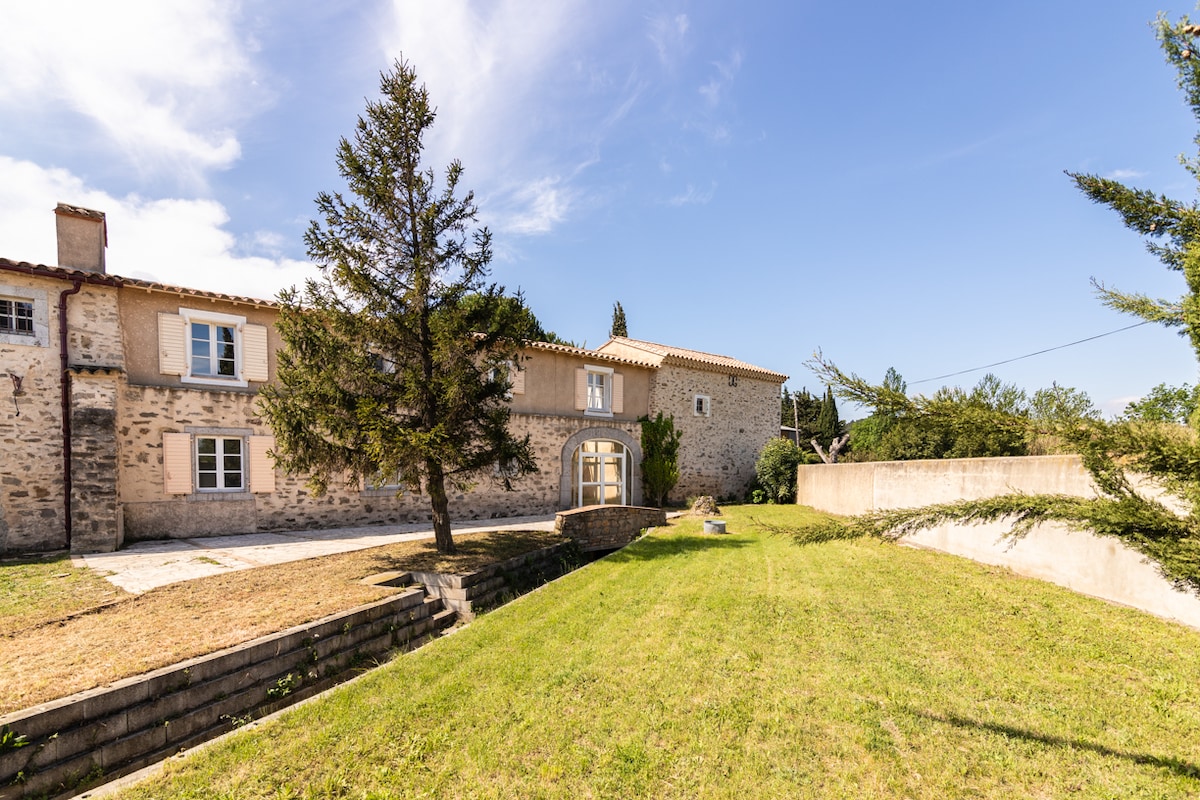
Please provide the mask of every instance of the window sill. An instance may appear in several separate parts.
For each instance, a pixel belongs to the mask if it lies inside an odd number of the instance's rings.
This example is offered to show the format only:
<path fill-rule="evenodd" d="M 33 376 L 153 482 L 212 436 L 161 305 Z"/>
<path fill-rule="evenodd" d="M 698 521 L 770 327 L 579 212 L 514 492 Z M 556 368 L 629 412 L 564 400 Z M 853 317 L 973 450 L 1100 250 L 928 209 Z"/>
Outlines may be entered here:
<path fill-rule="evenodd" d="M 180 377 L 181 383 L 204 386 L 247 388 L 249 382 L 243 379 L 229 378 L 218 378 L 186 375 Z"/>
<path fill-rule="evenodd" d="M 254 495 L 248 491 L 240 490 L 242 491 L 215 492 L 197 492 L 190 495 L 185 495 L 187 502 L 219 502 L 242 501 L 250 501 L 254 499 Z"/>
<path fill-rule="evenodd" d="M 594 417 L 611 418 L 615 415 L 610 411 L 588 410 L 583 411 L 584 416 Z"/>

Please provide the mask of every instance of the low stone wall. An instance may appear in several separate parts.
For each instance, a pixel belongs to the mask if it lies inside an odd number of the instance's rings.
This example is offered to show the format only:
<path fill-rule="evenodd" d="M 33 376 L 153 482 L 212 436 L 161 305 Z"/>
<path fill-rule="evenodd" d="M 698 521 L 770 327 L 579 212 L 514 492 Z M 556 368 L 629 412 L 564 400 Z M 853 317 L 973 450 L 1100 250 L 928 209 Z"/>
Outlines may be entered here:
<path fill-rule="evenodd" d="M 975 525 L 954 523 L 933 527 L 904 538 L 904 543 L 938 550 L 1011 569 L 1016 573 L 1056 583 L 1074 591 L 1129 606 L 1200 628 L 1200 597 L 1178 590 L 1160 575 L 1157 566 L 1119 540 L 1050 523 L 1039 525 L 1018 540 L 1005 537 L 1010 525 L 1001 522 Z M 1092 481 L 1077 456 L 1022 457 L 805 465 L 799 467 L 797 503 L 832 513 L 848 515 L 883 510 L 990 497 L 1015 492 L 1095 497 Z"/>
<path fill-rule="evenodd" d="M 195 659 L 0 717 L 0 729 L 25 738 L 27 746 L 0 751 L 0 800 L 61 795 L 87 782 L 118 777 L 226 732 L 252 717 L 262 716 L 310 696 L 356 673 L 354 667 L 374 656 L 419 644 L 428 634 L 452 624 L 455 614 L 417 588 L 378 602 Z"/>
<path fill-rule="evenodd" d="M 614 550 L 624 546 L 635 540 L 647 528 L 665 525 L 666 515 L 663 509 L 630 506 L 601 505 L 583 507 L 560 512 L 556 516 L 555 531 L 574 540 L 582 552 Z"/>
<path fill-rule="evenodd" d="M 366 577 L 364 583 L 407 588 L 393 597 L 215 653 L 0 717 L 0 727 L 26 739 L 28 746 L 0 751 L 0 800 L 70 795 L 76 787 L 122 776 L 226 732 L 240 724 L 298 702 L 354 675 L 362 662 L 396 649 L 411 649 L 458 619 L 470 620 L 477 611 L 500 604 L 582 565 L 575 542 L 566 541 L 461 575 L 415 572 L 392 572 Z"/>

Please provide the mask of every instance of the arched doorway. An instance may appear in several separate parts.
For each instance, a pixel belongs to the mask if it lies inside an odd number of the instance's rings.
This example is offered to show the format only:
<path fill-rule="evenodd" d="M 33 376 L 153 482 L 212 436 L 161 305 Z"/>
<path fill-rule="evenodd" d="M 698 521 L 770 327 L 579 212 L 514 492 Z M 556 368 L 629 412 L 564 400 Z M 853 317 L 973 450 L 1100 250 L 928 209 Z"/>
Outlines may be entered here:
<path fill-rule="evenodd" d="M 569 508 L 597 504 L 641 505 L 642 489 L 640 481 L 640 464 L 642 456 L 639 441 L 622 429 L 596 426 L 578 431 L 564 443 L 561 456 L 560 495 L 560 507 Z"/>
<path fill-rule="evenodd" d="M 629 505 L 627 492 L 631 481 L 629 471 L 631 465 L 627 447 L 619 442 L 605 439 L 594 439 L 583 442 L 577 450 L 572 471 L 573 506 L 606 505 Z"/>

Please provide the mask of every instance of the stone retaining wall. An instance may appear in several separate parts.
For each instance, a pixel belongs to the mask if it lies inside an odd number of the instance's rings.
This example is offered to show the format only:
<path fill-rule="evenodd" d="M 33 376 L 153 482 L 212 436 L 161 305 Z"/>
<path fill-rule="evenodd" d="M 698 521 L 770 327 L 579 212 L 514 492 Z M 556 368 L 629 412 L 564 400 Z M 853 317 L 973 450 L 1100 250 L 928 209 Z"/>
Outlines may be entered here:
<path fill-rule="evenodd" d="M 0 751 L 0 800 L 66 794 L 84 782 L 121 776 L 226 732 L 248 718 L 264 715 L 308 697 L 354 674 L 354 667 L 370 657 L 421 643 L 426 636 L 451 624 L 455 614 L 417 588 L 387 599 L 198 658 L 0 717 L 0 727 L 26 738 L 28 746 Z"/>
<path fill-rule="evenodd" d="M 474 618 L 476 613 L 501 604 L 508 598 L 520 595 L 568 572 L 581 565 L 580 550 L 575 541 L 568 541 L 547 548 L 518 556 L 469 574 L 455 575 L 427 572 L 409 572 L 412 581 L 423 585 L 430 596 L 440 599 L 446 607 L 456 612 L 461 620 L 468 621 Z"/>
<path fill-rule="evenodd" d="M 384 573 L 364 580 L 377 585 L 399 586 L 420 583 L 392 597 L 215 653 L 0 717 L 0 729 L 25 737 L 28 746 L 0 751 L 0 800 L 62 795 L 67 796 L 83 785 L 122 776 L 233 729 L 239 724 L 296 703 L 354 675 L 362 663 L 393 650 L 414 648 L 459 618 L 470 620 L 478 610 L 500 604 L 582 565 L 575 542 L 566 541 L 461 575 L 415 572 Z"/>
<path fill-rule="evenodd" d="M 665 525 L 666 515 L 663 509 L 631 506 L 602 505 L 583 507 L 560 512 L 556 515 L 555 532 L 573 539 L 582 552 L 614 550 L 624 546 L 635 540 L 647 528 Z"/>

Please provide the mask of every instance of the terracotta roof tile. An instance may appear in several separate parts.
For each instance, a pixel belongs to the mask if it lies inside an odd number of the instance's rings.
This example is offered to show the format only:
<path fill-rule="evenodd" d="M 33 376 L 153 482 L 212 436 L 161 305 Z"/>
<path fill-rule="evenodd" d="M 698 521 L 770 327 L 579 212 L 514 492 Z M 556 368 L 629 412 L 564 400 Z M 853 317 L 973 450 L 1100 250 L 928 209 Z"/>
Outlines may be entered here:
<path fill-rule="evenodd" d="M 767 380 L 776 380 L 781 383 L 787 381 L 787 376 L 731 357 L 624 337 L 613 337 L 609 342 L 599 348 L 602 353 L 609 344 L 620 350 L 632 349 L 646 353 L 654 358 L 657 364 L 675 364 L 713 371 L 726 371 Z"/>

